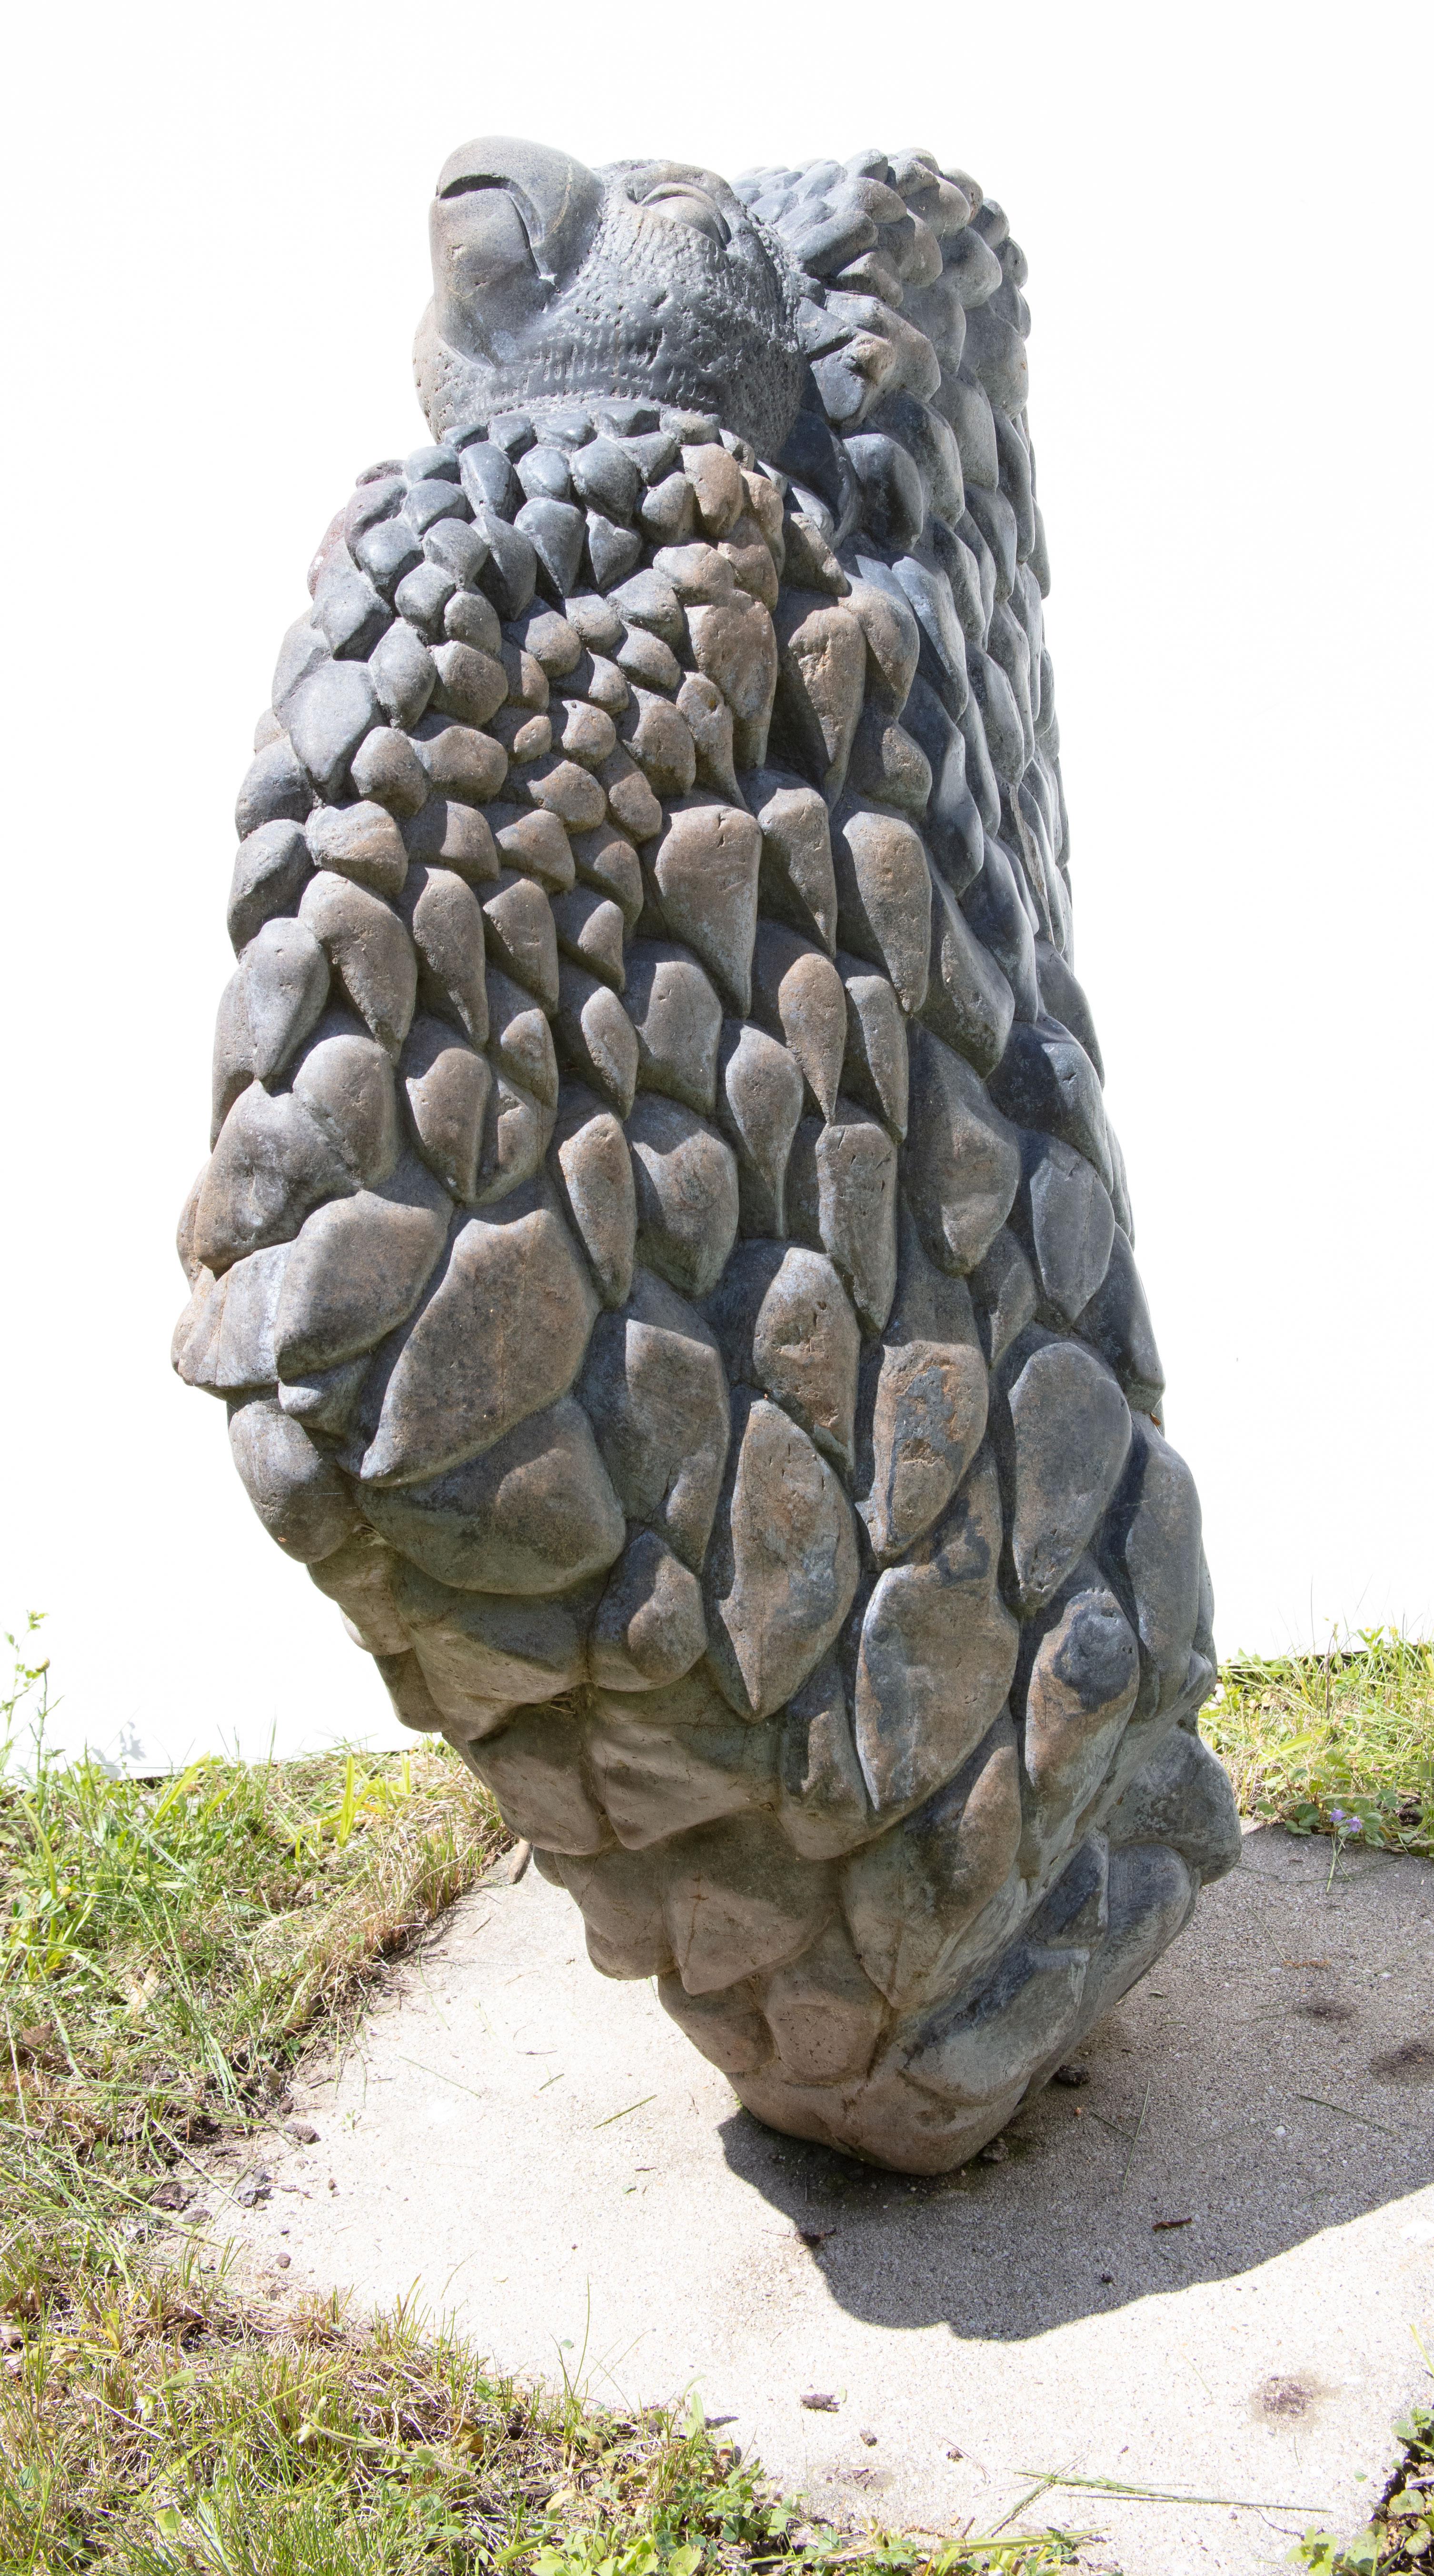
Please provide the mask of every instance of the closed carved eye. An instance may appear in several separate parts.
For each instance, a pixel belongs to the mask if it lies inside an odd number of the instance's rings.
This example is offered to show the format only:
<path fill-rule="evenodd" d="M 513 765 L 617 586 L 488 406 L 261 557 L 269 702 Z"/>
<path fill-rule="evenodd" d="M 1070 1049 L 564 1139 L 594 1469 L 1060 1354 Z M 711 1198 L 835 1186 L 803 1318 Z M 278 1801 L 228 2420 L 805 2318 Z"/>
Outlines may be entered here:
<path fill-rule="evenodd" d="M 659 184 L 641 198 L 643 208 L 701 233 L 718 247 L 725 248 L 730 240 L 730 229 L 716 202 L 709 193 L 691 182 L 672 181 Z"/>
<path fill-rule="evenodd" d="M 505 177 L 472 174 L 458 176 L 440 191 L 441 201 L 445 202 L 482 193 L 506 197 L 520 221 L 530 244 L 542 238 L 543 226 L 535 208 L 522 190 Z"/>

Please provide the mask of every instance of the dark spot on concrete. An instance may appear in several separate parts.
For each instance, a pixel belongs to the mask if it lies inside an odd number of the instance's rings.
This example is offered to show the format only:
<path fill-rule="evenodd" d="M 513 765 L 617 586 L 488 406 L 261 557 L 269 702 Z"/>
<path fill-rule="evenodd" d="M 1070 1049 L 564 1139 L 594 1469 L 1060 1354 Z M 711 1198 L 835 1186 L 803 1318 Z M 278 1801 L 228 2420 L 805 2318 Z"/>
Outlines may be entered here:
<path fill-rule="evenodd" d="M 1257 2408 L 1265 2415 L 1278 2418 L 1299 2418 L 1305 2415 L 1313 2401 L 1314 2390 L 1299 2379 L 1282 2375 L 1273 2375 L 1262 2383 L 1256 2394 Z"/>
<path fill-rule="evenodd" d="M 1348 2004 L 1325 1998 L 1317 1998 L 1300 2004 L 1294 2007 L 1299 2015 L 1325 2025 L 1345 2024 L 1356 2019 L 1355 2008 Z"/>
<path fill-rule="evenodd" d="M 1407 2041 L 1371 2061 L 1371 2071 L 1380 2081 L 1412 2085 L 1434 2082 L 1434 2044 L 1418 2038 Z"/>

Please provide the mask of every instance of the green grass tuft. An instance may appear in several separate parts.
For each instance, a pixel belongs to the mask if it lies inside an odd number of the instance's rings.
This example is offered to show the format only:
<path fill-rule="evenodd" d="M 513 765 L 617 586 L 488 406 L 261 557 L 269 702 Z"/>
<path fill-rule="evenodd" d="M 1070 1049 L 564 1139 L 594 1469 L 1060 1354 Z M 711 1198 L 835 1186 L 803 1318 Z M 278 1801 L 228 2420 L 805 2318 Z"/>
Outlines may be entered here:
<path fill-rule="evenodd" d="M 1327 1834 L 1340 1841 L 1434 1857 L 1434 1644 L 1412 1640 L 1393 1630 L 1373 1630 L 1326 1654 L 1275 1659 L 1239 1658 L 1223 1666 L 1219 1696 L 1201 1713 L 1201 1732 L 1227 1765 L 1243 1812 L 1302 1834 Z"/>

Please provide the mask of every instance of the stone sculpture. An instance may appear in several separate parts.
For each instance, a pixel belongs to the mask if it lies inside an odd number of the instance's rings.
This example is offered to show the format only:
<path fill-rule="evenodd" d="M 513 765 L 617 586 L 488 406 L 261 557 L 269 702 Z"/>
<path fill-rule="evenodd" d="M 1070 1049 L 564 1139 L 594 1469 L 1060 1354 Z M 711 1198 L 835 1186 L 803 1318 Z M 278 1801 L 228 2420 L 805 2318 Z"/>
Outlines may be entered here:
<path fill-rule="evenodd" d="M 901 2169 L 941 2171 L 979 2148 L 1156 1957 L 1239 1847 L 1230 1789 L 1195 1726 L 1213 1678 L 1210 1601 L 1193 1480 L 1160 1431 L 1161 1382 L 1089 1007 L 1073 971 L 1066 824 L 1042 605 L 1048 566 L 1026 420 L 1026 263 L 996 202 L 919 150 L 723 179 L 668 162 L 590 171 L 554 150 L 488 140 L 453 154 L 431 208 L 435 293 L 415 354 L 431 444 L 364 472 L 321 543 L 241 791 L 229 922 L 239 961 L 218 1014 L 211 1151 L 181 1221 L 191 1298 L 175 1342 L 180 1376 L 227 1399 L 234 1456 L 259 1516 L 377 1659 L 402 1718 L 453 1743 L 581 1908 L 598 1968 L 642 1978 L 763 2121 Z"/>

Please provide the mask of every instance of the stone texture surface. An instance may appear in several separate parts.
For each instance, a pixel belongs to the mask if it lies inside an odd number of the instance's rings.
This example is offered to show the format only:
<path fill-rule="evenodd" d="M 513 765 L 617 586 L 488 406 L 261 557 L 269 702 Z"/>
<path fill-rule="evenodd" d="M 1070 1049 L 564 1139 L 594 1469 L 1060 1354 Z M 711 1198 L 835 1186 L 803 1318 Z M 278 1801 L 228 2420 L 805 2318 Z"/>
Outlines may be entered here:
<path fill-rule="evenodd" d="M 760 2020 L 740 1988 L 678 1997 L 685 2029 L 721 2033 L 733 2075 L 701 2062 L 650 1989 L 594 1981 L 568 1898 L 536 1877 L 484 1887 L 441 1922 L 419 1959 L 402 1966 L 340 2069 L 315 2065 L 296 2102 L 318 2140 L 262 2139 L 273 2195 L 248 2210 L 231 2198 L 243 2168 L 215 2166 L 204 2192 L 215 2240 L 237 2239 L 243 2277 L 281 2306 L 336 2287 L 453 2316 L 481 2349 L 548 2382 L 583 2363 L 593 2394 L 632 2408 L 696 2389 L 709 2414 L 791 2495 L 860 2530 L 866 2517 L 944 2537 L 1014 2522 L 1091 2533 L 1077 2563 L 1130 2576 L 1252 2576 L 1279 2568 L 1310 2521 L 1356 2529 L 1391 2451 L 1390 2422 L 1427 2384 L 1414 2335 L 1434 2328 L 1434 2058 L 1434 1869 L 1348 1850 L 1330 1884 L 1330 1847 L 1259 1829 L 1150 1980 L 1109 2013 L 1080 2051 L 1085 2086 L 1051 2085 L 1015 2118 L 1001 2158 L 924 2181 L 893 2176 L 759 2127 L 735 2099 L 772 2028 L 818 2090 L 862 2042 L 862 1996 L 830 1924 L 795 1965 L 771 1970 Z M 611 1811 L 630 1823 L 627 1715 L 610 1726 L 600 1772 Z M 1059 2485 L 1061 2477 L 1109 2478 L 1178 2500 L 1151 2501 Z M 711 1782 L 726 1751 L 704 1720 Z M 813 2390 L 837 2399 L 830 2414 L 801 2406 Z"/>
<path fill-rule="evenodd" d="M 970 2157 L 1150 1965 L 1236 1851 L 1233 1804 L 1193 1730 L 1214 1670 L 1197 1496 L 1161 1429 L 1162 1380 L 1094 1025 L 1073 961 L 1068 839 L 1042 603 L 1049 577 L 1026 418 L 1026 263 L 995 200 L 921 150 L 723 178 L 659 161 L 594 172 L 543 146 L 482 140 L 450 157 L 432 207 L 435 292 L 415 353 L 431 443 L 363 473 L 321 543 L 240 794 L 229 920 L 238 961 L 218 1011 L 210 1157 L 185 1227 L 191 1298 L 174 1343 L 180 1375 L 229 1405 L 235 1459 L 264 1525 L 343 1608 L 414 1725 L 441 1725 L 585 1911 L 592 1959 L 615 1976 L 656 1976 L 674 2020 L 769 2122 L 877 2161 L 933 2173 Z"/>

